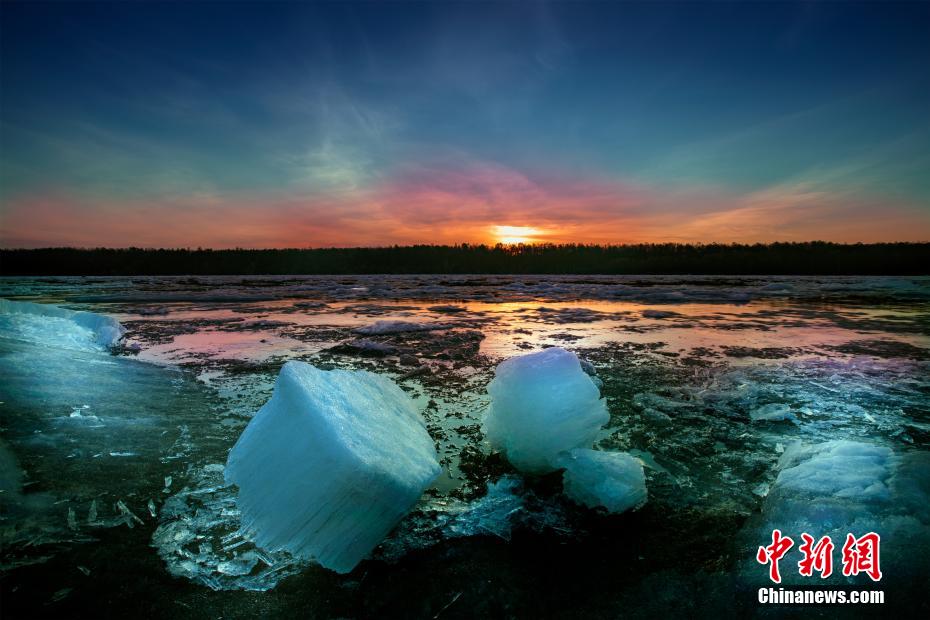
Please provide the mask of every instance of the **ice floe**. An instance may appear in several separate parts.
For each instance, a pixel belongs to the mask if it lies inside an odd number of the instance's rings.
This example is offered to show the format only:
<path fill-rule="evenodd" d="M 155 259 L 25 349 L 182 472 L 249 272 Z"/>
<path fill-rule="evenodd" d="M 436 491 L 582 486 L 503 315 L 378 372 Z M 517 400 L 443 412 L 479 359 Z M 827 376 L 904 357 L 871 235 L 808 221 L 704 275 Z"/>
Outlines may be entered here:
<path fill-rule="evenodd" d="M 925 452 L 898 452 L 887 446 L 862 441 L 834 440 L 815 444 L 796 442 L 787 448 L 777 464 L 778 474 L 767 494 L 760 515 L 749 523 L 743 534 L 746 546 L 769 544 L 772 530 L 777 529 L 800 545 L 802 533 L 808 533 L 816 540 L 829 535 L 839 552 L 849 534 L 859 537 L 871 532 L 878 533 L 881 541 L 881 568 L 899 578 L 907 574 L 925 574 L 930 565 L 925 551 L 930 540 L 930 456 Z M 767 573 L 748 561 L 742 572 L 745 578 L 754 581 L 767 580 Z M 786 583 L 803 583 L 803 578 L 790 564 L 780 572 Z M 837 567 L 831 580 L 848 580 Z"/>
<path fill-rule="evenodd" d="M 37 344 L 65 348 L 84 350 L 103 350 L 117 345 L 125 331 L 118 321 L 111 317 L 89 312 L 74 311 L 52 305 L 0 299 L 0 334 Z"/>

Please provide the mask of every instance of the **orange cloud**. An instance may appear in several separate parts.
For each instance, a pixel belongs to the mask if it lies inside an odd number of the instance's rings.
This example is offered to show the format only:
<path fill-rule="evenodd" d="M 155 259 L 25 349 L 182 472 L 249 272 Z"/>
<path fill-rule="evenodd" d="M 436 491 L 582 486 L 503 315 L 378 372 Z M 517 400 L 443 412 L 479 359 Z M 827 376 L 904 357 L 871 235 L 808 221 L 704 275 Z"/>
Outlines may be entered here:
<path fill-rule="evenodd" d="M 299 195 L 278 194 L 225 196 L 208 194 L 115 201 L 57 192 L 15 197 L 0 208 L 0 245 L 7 247 L 77 246 L 208 247 L 313 247 L 437 243 L 494 243 L 505 238 L 555 242 L 613 243 L 677 241 L 684 242 L 743 242 L 820 239 L 846 242 L 930 239 L 930 220 L 925 207 L 823 190 L 812 184 L 797 183 L 744 194 L 698 189 L 686 192 L 615 182 L 528 175 L 505 167 L 478 162 L 453 168 L 411 168 L 386 182 L 368 188 L 342 192 Z M 496 227 L 533 228 L 533 235 L 502 235 Z"/>

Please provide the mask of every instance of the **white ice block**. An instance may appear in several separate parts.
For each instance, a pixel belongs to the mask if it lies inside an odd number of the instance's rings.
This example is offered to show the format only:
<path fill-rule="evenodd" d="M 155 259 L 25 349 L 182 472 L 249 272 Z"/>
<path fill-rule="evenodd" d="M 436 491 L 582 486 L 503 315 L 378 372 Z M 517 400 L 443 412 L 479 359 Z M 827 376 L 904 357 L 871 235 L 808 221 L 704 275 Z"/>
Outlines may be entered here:
<path fill-rule="evenodd" d="M 576 355 L 561 348 L 549 348 L 539 352 L 509 359 L 499 365 L 488 388 L 492 402 L 484 421 L 484 431 L 492 445 L 503 452 L 514 466 L 527 473 L 545 473 L 559 468 L 557 461 L 561 453 L 579 447 L 591 447 L 600 429 L 609 419 L 605 403 L 591 377 L 584 372 Z"/>
<path fill-rule="evenodd" d="M 109 316 L 88 312 L 70 310 L 53 305 L 0 299 L 0 334 L 10 336 L 36 344 L 55 347 L 84 350 L 102 350 L 115 346 L 124 335 L 125 330 L 117 320 Z"/>
<path fill-rule="evenodd" d="M 382 540 L 441 472 L 433 442 L 411 398 L 389 379 L 366 371 L 321 370 L 304 362 L 286 362 L 279 375 L 271 399 L 257 412 L 230 453 L 225 474 L 227 482 L 238 485 L 242 532 L 265 550 L 285 550 L 341 573 L 349 572 Z"/>
<path fill-rule="evenodd" d="M 792 444 L 779 460 L 780 472 L 775 483 L 777 490 L 812 497 L 852 498 L 861 503 L 887 500 L 890 494 L 888 485 L 895 462 L 893 451 L 887 447 L 845 440 L 837 440 L 813 445 Z"/>
<path fill-rule="evenodd" d="M 612 513 L 621 513 L 643 505 L 647 500 L 644 469 L 640 461 L 626 453 L 600 451 L 588 449 L 575 449 L 562 457 L 560 462 L 565 469 L 563 476 L 563 493 L 577 503 L 590 508 L 603 507 Z"/>

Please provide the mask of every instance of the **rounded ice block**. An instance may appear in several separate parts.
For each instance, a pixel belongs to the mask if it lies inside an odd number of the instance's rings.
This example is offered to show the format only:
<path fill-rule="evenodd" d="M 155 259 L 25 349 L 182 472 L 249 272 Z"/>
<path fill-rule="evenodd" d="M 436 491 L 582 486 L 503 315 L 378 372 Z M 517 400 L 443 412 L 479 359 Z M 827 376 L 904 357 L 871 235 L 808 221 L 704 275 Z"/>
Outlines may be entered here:
<path fill-rule="evenodd" d="M 391 380 L 366 371 L 321 370 L 304 362 L 286 362 L 277 379 L 271 399 L 259 410 L 230 452 L 225 473 L 227 482 L 238 485 L 242 533 L 264 549 L 287 551 L 341 573 L 349 572 L 387 535 L 441 472 L 433 442 L 412 400 Z"/>
<path fill-rule="evenodd" d="M 562 457 L 561 463 L 565 469 L 563 476 L 563 492 L 577 503 L 590 508 L 603 507 L 612 513 L 620 513 L 640 506 L 646 502 L 647 496 L 643 466 L 637 459 L 626 453 L 610 452 L 587 449 L 575 449 Z"/>
<path fill-rule="evenodd" d="M 503 452 L 514 466 L 527 473 L 545 473 L 559 468 L 557 461 L 560 453 L 579 447 L 591 447 L 600 429 L 609 419 L 605 403 L 592 379 L 584 372 L 576 355 L 561 348 L 549 348 L 542 351 L 506 360 L 497 367 L 494 379 L 487 388 L 492 401 L 484 422 L 484 431 L 492 445 Z"/>

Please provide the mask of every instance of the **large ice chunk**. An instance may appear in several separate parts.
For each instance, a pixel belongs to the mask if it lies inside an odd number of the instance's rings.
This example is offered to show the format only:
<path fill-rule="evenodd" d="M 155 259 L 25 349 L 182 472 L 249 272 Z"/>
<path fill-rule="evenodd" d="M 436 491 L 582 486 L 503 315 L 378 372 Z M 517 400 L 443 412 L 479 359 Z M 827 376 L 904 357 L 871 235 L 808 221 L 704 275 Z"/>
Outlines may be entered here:
<path fill-rule="evenodd" d="M 609 419 L 605 403 L 592 379 L 584 372 L 576 355 L 561 348 L 549 348 L 542 351 L 506 360 L 497 367 L 494 379 L 487 388 L 491 398 L 491 404 L 484 422 L 485 433 L 492 445 L 505 453 L 509 461 L 520 470 L 530 473 L 545 473 L 559 468 L 557 461 L 560 453 L 579 447 L 591 447 L 600 429 Z"/>
<path fill-rule="evenodd" d="M 779 472 L 757 517 L 749 521 L 742 535 L 745 561 L 740 573 L 752 582 L 767 582 L 767 571 L 760 571 L 755 559 L 755 549 L 770 542 L 773 529 L 777 528 L 800 544 L 800 533 L 808 533 L 817 539 L 828 535 L 839 548 L 849 533 L 860 536 L 872 531 L 881 535 L 881 563 L 884 571 L 899 578 L 908 575 L 925 575 L 930 568 L 930 558 L 924 551 L 930 544 L 930 455 L 921 451 L 896 451 L 888 446 L 849 440 L 835 440 L 807 446 L 799 442 L 789 447 L 778 462 Z M 805 583 L 797 572 L 781 570 L 786 583 Z M 840 571 L 834 570 L 833 580 L 846 580 Z"/>
<path fill-rule="evenodd" d="M 838 440 L 809 446 L 798 443 L 789 447 L 779 461 L 780 472 L 776 481 L 776 488 L 781 491 L 816 498 L 822 497 L 854 499 L 858 502 L 884 501 L 889 498 L 888 483 L 895 460 L 891 448 L 846 440 Z"/>
<path fill-rule="evenodd" d="M 641 462 L 627 453 L 610 452 L 587 449 L 574 449 L 560 459 L 560 463 L 565 469 L 563 476 L 563 492 L 577 503 L 590 508 L 604 507 L 610 513 L 620 513 L 643 505 L 647 499 L 644 470 Z"/>
<path fill-rule="evenodd" d="M 231 451 L 226 466 L 226 481 L 238 485 L 242 531 L 260 546 L 271 551 L 284 550 L 304 558 L 312 558 L 328 568 L 341 573 L 349 572 L 381 541 L 440 473 L 435 447 L 412 400 L 392 381 L 367 371 L 321 370 L 303 362 L 286 362 L 279 375 L 272 396 L 251 421 Z"/>
<path fill-rule="evenodd" d="M 82 350 L 102 350 L 116 345 L 123 335 L 125 331 L 118 321 L 111 317 L 90 312 L 74 311 L 48 304 L 41 304 L 0 299 L 0 334 L 5 334 L 17 339 L 43 345 Z"/>

